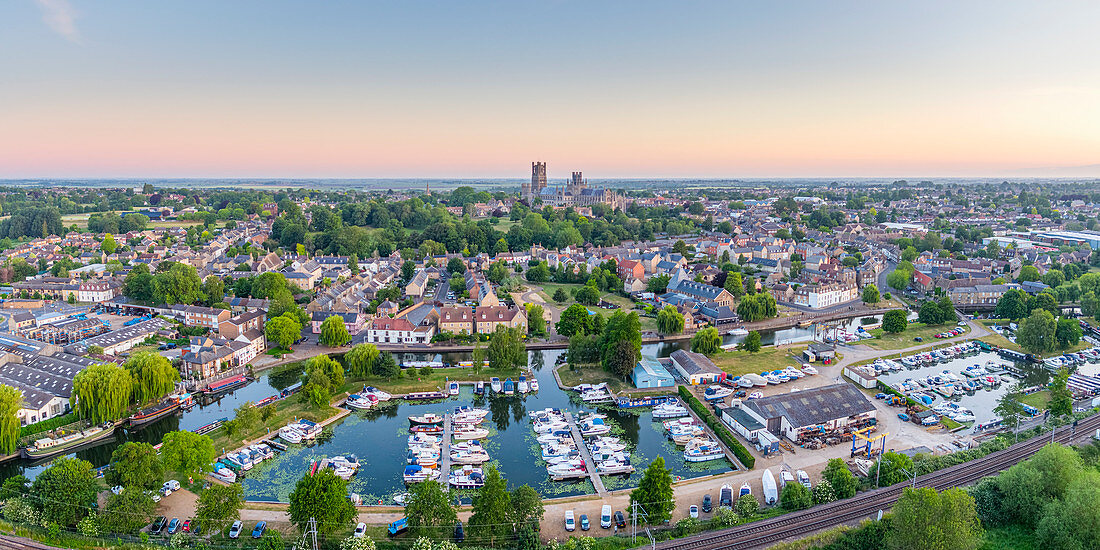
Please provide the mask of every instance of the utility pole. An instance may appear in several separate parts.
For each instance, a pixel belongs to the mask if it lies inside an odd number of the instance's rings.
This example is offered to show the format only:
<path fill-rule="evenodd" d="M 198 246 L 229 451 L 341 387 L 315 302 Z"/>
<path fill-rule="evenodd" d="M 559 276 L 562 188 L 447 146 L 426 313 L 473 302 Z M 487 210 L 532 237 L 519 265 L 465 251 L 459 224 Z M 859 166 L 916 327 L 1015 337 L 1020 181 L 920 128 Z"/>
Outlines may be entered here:
<path fill-rule="evenodd" d="M 307 531 L 303 535 L 303 537 L 310 537 L 311 546 L 312 550 L 318 550 L 317 533 L 317 529 L 315 517 L 311 517 L 308 522 L 307 527 Z"/>

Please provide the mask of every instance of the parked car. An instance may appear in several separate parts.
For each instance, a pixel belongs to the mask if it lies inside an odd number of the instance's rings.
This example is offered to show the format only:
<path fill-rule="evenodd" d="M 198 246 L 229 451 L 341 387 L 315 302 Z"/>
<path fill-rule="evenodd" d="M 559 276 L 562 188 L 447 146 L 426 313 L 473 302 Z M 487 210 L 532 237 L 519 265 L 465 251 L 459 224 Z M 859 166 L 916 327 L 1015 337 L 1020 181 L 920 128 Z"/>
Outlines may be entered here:
<path fill-rule="evenodd" d="M 710 494 L 705 494 L 702 503 L 702 511 L 705 513 L 710 513 L 712 510 L 712 498 Z"/>
<path fill-rule="evenodd" d="M 361 538 L 365 536 L 365 531 L 366 527 L 365 523 L 361 522 L 357 524 L 357 525 L 353 533 L 353 537 L 357 538 Z"/>
<path fill-rule="evenodd" d="M 626 527 L 626 521 L 624 515 L 622 511 L 615 511 L 615 522 L 617 526 L 621 529 Z"/>
<path fill-rule="evenodd" d="M 243 523 L 240 521 L 234 521 L 229 531 L 229 538 L 233 539 L 237 539 L 243 529 Z"/>
<path fill-rule="evenodd" d="M 567 532 L 571 532 L 575 531 L 576 527 L 574 512 L 573 510 L 568 510 L 565 514 L 565 528 Z"/>
<path fill-rule="evenodd" d="M 163 516 L 158 516 L 155 520 L 151 525 L 150 530 L 150 534 L 155 535 L 159 535 L 163 530 L 166 524 L 167 518 Z"/>
<path fill-rule="evenodd" d="M 601 511 L 601 527 L 605 529 L 609 529 L 612 524 L 612 509 L 610 505 L 603 505 Z"/>
<path fill-rule="evenodd" d="M 266 529 L 266 521 L 259 521 L 255 526 L 252 532 L 252 538 L 257 539 L 262 537 Z"/>
<path fill-rule="evenodd" d="M 580 519 L 580 526 L 582 531 L 588 531 L 590 527 L 588 516 L 585 514 L 581 514 Z"/>
<path fill-rule="evenodd" d="M 689 516 L 694 519 L 698 519 L 699 515 L 699 508 L 698 506 L 694 504 L 690 506 L 689 511 Z"/>
<path fill-rule="evenodd" d="M 183 533 L 188 533 L 191 531 L 191 521 L 192 520 L 188 519 L 183 522 L 181 529 Z"/>
<path fill-rule="evenodd" d="M 180 524 L 180 520 L 177 518 L 172 518 L 168 525 L 167 533 L 170 535 L 175 533 L 179 530 Z"/>

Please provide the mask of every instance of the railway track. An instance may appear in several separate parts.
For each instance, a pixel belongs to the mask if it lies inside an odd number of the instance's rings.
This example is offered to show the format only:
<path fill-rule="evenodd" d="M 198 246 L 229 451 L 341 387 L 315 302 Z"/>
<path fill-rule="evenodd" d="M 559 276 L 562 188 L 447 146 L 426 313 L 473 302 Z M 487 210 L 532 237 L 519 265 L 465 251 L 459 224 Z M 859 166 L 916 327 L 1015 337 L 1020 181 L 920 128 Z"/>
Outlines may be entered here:
<path fill-rule="evenodd" d="M 46 545 L 37 541 L 12 535 L 0 534 L 0 550 L 60 550 L 60 549 Z"/>
<path fill-rule="evenodd" d="M 787 539 L 807 536 L 822 530 L 872 517 L 880 510 L 886 510 L 892 506 L 911 482 L 906 482 L 862 493 L 850 498 L 764 520 L 659 543 L 655 547 L 664 550 L 713 550 L 727 548 L 747 549 L 764 547 Z M 1029 457 L 1050 442 L 1050 435 L 1040 435 L 979 459 L 920 476 L 916 480 L 917 487 L 932 487 L 938 490 L 971 484 L 983 478 L 1000 472 Z M 1077 428 L 1081 433 L 1088 433 L 1100 428 L 1100 414 L 1079 421 Z M 1054 438 L 1056 442 L 1067 443 L 1072 436 L 1072 427 L 1067 426 L 1057 429 Z"/>

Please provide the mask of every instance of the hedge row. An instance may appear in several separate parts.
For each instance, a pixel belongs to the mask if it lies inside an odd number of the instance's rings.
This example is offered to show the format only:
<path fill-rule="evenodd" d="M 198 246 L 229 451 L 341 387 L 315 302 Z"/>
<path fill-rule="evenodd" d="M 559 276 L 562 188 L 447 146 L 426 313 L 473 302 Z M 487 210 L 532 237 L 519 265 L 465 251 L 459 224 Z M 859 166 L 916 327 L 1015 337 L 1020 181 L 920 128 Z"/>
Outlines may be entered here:
<path fill-rule="evenodd" d="M 734 437 L 726 426 L 700 401 L 684 386 L 679 386 L 679 393 L 681 397 L 691 408 L 714 432 L 719 439 L 728 446 L 746 468 L 751 469 L 755 466 L 755 457 Z"/>
<path fill-rule="evenodd" d="M 45 432 L 77 422 L 79 419 L 75 413 L 69 413 L 65 415 L 55 417 L 29 425 L 20 427 L 20 438 Z"/>

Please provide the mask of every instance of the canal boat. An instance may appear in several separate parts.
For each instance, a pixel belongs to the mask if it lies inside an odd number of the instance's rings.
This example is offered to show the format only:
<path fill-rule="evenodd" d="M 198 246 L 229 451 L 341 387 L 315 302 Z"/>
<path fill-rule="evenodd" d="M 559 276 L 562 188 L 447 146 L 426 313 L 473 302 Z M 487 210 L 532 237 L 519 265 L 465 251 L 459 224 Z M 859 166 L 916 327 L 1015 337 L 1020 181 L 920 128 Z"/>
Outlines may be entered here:
<path fill-rule="evenodd" d="M 405 395 L 404 399 L 408 401 L 421 401 L 445 399 L 447 395 L 440 391 L 428 391 L 426 392 L 413 392 Z"/>
<path fill-rule="evenodd" d="M 41 438 L 36 440 L 28 446 L 21 449 L 20 453 L 23 458 L 30 459 L 42 459 L 72 452 L 78 449 L 106 439 L 114 434 L 114 425 L 109 423 L 99 425 L 50 438 Z"/>
<path fill-rule="evenodd" d="M 410 426 L 409 431 L 413 433 L 438 434 L 441 434 L 445 431 L 441 425 L 424 424 L 426 425 L 414 425 Z"/>
<path fill-rule="evenodd" d="M 297 393 L 302 389 L 303 385 L 301 381 L 300 381 L 285 388 L 280 392 L 280 396 L 284 398 Z"/>
<path fill-rule="evenodd" d="M 504 395 L 509 396 L 514 395 L 515 391 L 515 384 L 510 378 L 506 378 L 503 384 L 503 391 Z"/>
<path fill-rule="evenodd" d="M 193 433 L 200 435 L 205 435 L 212 432 L 221 426 L 225 422 L 229 419 L 227 418 L 222 418 L 215 421 L 199 427 L 193 430 L 192 429 Z"/>
<path fill-rule="evenodd" d="M 212 382 L 205 387 L 202 392 L 209 395 L 226 392 L 247 384 L 248 378 L 243 375 L 237 375 L 214 382 Z"/>
<path fill-rule="evenodd" d="M 262 408 L 262 407 L 273 403 L 281 399 L 281 395 L 272 395 L 251 404 L 252 408 Z"/>
<path fill-rule="evenodd" d="M 179 392 L 168 396 L 159 401 L 157 404 L 138 411 L 133 415 L 129 417 L 129 426 L 134 427 L 141 426 L 157 420 L 176 412 L 182 407 L 189 406 L 193 401 L 192 397 L 189 393 Z"/>
<path fill-rule="evenodd" d="M 494 394 L 498 394 L 501 392 L 502 388 L 500 379 L 497 377 L 492 377 L 490 381 L 490 385 L 491 389 Z"/>
<path fill-rule="evenodd" d="M 427 413 L 423 415 L 413 415 L 408 417 L 408 419 L 412 425 L 432 425 L 441 424 L 445 421 L 443 417 L 434 413 Z"/>
<path fill-rule="evenodd" d="M 449 395 L 456 396 L 460 393 L 460 388 L 458 383 L 453 381 L 448 384 L 448 391 Z"/>

